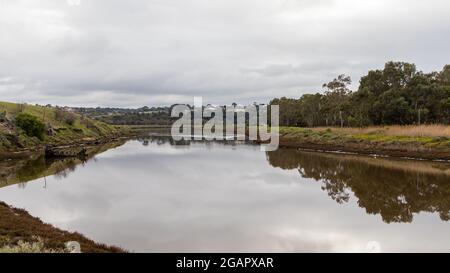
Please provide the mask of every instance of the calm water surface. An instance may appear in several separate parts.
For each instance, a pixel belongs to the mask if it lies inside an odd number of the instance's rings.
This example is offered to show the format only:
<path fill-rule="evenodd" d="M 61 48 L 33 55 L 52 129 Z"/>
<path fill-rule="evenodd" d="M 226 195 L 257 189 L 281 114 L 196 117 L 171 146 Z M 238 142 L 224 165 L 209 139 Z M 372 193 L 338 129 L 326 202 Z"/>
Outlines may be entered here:
<path fill-rule="evenodd" d="M 296 252 L 365 251 L 368 241 L 379 241 L 382 251 L 450 251 L 450 164 L 396 160 L 284 150 L 267 153 L 261 152 L 257 145 L 192 142 L 188 145 L 174 145 L 166 138 L 150 138 L 146 140 L 135 140 L 100 154 L 84 163 L 74 159 L 46 161 L 42 158 L 27 162 L 12 162 L 0 164 L 0 200 L 16 207 L 24 208 L 32 215 L 63 229 L 80 232 L 97 241 L 122 247 L 137 252 L 202 252 L 249 251 L 260 252 L 283 251 Z"/>

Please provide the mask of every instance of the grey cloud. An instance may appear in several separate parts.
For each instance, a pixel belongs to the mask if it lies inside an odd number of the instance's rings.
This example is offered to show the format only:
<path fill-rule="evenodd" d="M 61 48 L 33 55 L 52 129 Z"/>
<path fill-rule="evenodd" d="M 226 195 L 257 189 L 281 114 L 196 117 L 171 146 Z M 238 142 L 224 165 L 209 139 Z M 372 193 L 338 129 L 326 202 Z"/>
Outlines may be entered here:
<path fill-rule="evenodd" d="M 342 73 L 351 74 L 356 86 L 359 79 L 367 70 L 377 68 L 390 60 L 401 60 L 413 62 L 426 71 L 441 69 L 445 63 L 449 42 L 450 20 L 447 15 L 450 4 L 445 0 L 418 1 L 404 0 L 394 1 L 322 0 L 318 1 L 296 0 L 270 1 L 248 0 L 188 1 L 176 0 L 130 1 L 108 0 L 81 0 L 80 6 L 70 6 L 64 1 L 41 1 L 23 0 L 2 2 L 0 13 L 0 79 L 13 78 L 15 83 L 0 83 L 0 100 L 74 105 L 129 106 L 168 104 L 200 95 L 207 101 L 215 103 L 266 101 L 275 96 L 300 97 L 303 93 L 320 91 L 322 83 Z"/>

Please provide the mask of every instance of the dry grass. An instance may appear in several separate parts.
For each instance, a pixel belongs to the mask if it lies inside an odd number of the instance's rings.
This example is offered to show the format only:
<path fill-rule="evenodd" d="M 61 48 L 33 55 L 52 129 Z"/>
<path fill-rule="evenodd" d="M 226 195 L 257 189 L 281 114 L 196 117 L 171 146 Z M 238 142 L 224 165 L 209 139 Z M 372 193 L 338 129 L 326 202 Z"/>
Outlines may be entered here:
<path fill-rule="evenodd" d="M 36 240 L 36 238 L 41 238 L 43 243 L 43 248 L 58 251 L 64 251 L 66 248 L 65 243 L 71 241 L 76 241 L 80 243 L 82 251 L 87 253 L 94 252 L 125 252 L 123 249 L 116 247 L 97 243 L 78 233 L 67 232 L 54 227 L 52 225 L 44 223 L 39 219 L 28 214 L 25 210 L 11 207 L 5 203 L 0 201 L 0 249 L 10 246 L 14 247 L 20 242 L 24 243 L 25 242 L 32 245 Z"/>
<path fill-rule="evenodd" d="M 45 248 L 44 241 L 40 238 L 36 238 L 36 242 L 28 242 L 20 240 L 14 245 L 6 245 L 2 247 L 0 247 L 0 253 L 62 253 L 69 252 L 62 249 L 57 250 L 49 249 Z"/>
<path fill-rule="evenodd" d="M 345 134 L 353 134 L 351 135 L 362 134 L 366 135 L 369 134 L 375 134 L 379 135 L 398 136 L 421 137 L 443 137 L 450 138 L 450 126 L 440 125 L 423 125 L 419 126 L 415 125 L 402 126 L 396 125 L 394 126 L 377 126 L 361 128 L 348 128 L 324 127 L 310 128 L 311 130 L 316 131 L 322 131 L 331 130 L 331 132 Z"/>

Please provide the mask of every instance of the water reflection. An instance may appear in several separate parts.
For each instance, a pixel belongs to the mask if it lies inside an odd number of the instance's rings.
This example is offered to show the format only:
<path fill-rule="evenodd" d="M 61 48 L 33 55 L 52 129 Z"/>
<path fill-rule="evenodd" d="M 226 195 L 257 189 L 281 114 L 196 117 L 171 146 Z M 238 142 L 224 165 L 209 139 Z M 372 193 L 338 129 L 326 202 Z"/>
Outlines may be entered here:
<path fill-rule="evenodd" d="M 268 162 L 274 167 L 279 167 L 285 170 L 297 169 L 301 177 L 313 179 L 321 184 L 321 189 L 327 192 L 329 196 L 339 204 L 348 202 L 351 195 L 355 197 L 359 206 L 365 209 L 368 214 L 380 214 L 384 222 L 388 223 L 395 222 L 412 222 L 414 213 L 426 212 L 437 213 L 444 222 L 450 220 L 450 163 L 405 160 L 367 157 L 363 156 L 311 152 L 292 149 L 280 149 L 273 152 L 266 152 Z M 161 145 L 168 143 L 172 145 L 189 145 L 193 143 L 201 143 L 201 141 L 181 141 L 175 142 L 171 137 L 155 137 L 138 139 L 144 146 L 148 146 L 149 142 Z M 235 145 L 240 143 L 224 141 L 223 145 Z"/>
<path fill-rule="evenodd" d="M 231 139 L 223 140 L 206 141 L 202 140 L 184 140 L 186 139 L 175 141 L 172 137 L 164 135 L 153 135 L 151 136 L 144 136 L 135 138 L 135 140 L 140 142 L 143 146 L 147 146 L 151 143 L 158 145 L 171 144 L 169 145 L 178 147 L 183 146 L 189 146 L 193 144 L 197 144 L 201 143 L 203 145 L 207 146 L 211 146 L 217 144 L 229 146 L 234 146 L 244 144 L 250 144 L 253 142 L 246 140 L 229 140 Z"/>
<path fill-rule="evenodd" d="M 77 166 L 83 166 L 91 160 L 96 160 L 95 155 L 110 149 L 123 145 L 124 141 L 120 142 L 116 142 L 89 148 L 87 157 L 81 158 L 76 157 L 60 158 L 47 158 L 43 155 L 34 155 L 27 159 L 0 161 L 0 188 L 11 185 L 16 184 L 21 188 L 26 188 L 26 183 L 43 177 L 52 176 L 56 179 L 59 180 L 66 178 L 69 174 L 77 169 Z"/>
<path fill-rule="evenodd" d="M 82 165 L 85 163 L 81 160 L 76 158 L 56 159 L 47 159 L 43 156 L 40 156 L 25 160 L 19 160 L 3 162 L 0 162 L 0 187 L 3 187 L 16 184 L 21 188 L 25 188 L 27 183 L 36 179 L 53 175 L 57 178 L 61 179 L 68 176 L 66 175 L 76 170 L 77 165 Z"/>
<path fill-rule="evenodd" d="M 267 158 L 272 166 L 288 170 L 297 169 L 302 178 L 311 178 L 320 183 L 322 190 L 326 191 L 330 197 L 338 203 L 344 203 L 349 201 L 351 194 L 357 198 L 359 207 L 364 208 L 368 214 L 380 214 L 383 220 L 388 223 L 395 222 L 412 222 L 414 213 L 425 212 L 438 213 L 441 219 L 447 222 L 450 218 L 450 165 L 445 163 L 409 161 L 365 157 L 349 155 L 339 155 L 307 152 L 288 149 L 281 149 L 277 151 L 267 153 Z"/>
<path fill-rule="evenodd" d="M 23 208 L 44 221 L 63 229 L 80 232 L 97 241 L 122 247 L 134 251 L 166 252 L 313 251 L 364 251 L 368 241 L 380 241 L 383 251 L 450 251 L 448 226 L 450 165 L 425 162 L 379 159 L 365 157 L 310 153 L 288 150 L 264 153 L 256 145 L 240 142 L 205 142 L 197 141 L 177 143 L 166 137 L 143 137 L 97 155 L 86 162 L 77 159 L 49 160 L 39 157 L 28 161 L 0 162 L 0 200 L 17 207 Z M 12 184 L 29 181 L 24 189 Z"/>

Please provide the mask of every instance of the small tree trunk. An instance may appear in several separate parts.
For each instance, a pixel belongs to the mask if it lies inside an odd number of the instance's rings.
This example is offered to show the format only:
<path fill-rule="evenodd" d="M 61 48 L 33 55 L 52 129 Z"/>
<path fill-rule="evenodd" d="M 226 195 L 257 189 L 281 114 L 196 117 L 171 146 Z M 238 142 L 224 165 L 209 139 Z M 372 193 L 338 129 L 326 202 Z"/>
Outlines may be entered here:
<path fill-rule="evenodd" d="M 418 124 L 420 127 L 421 123 L 421 109 L 419 109 L 418 112 Z"/>

